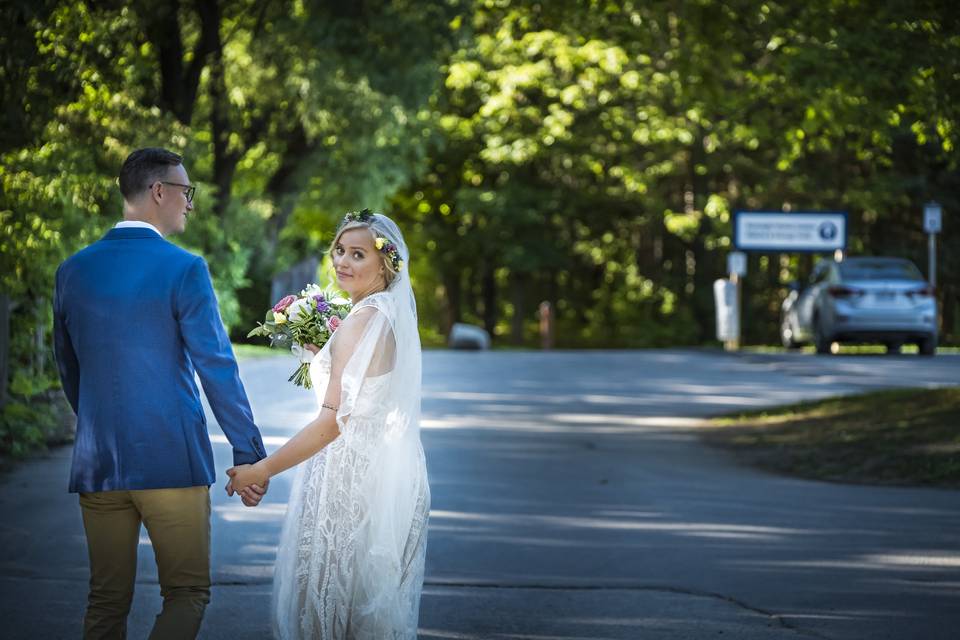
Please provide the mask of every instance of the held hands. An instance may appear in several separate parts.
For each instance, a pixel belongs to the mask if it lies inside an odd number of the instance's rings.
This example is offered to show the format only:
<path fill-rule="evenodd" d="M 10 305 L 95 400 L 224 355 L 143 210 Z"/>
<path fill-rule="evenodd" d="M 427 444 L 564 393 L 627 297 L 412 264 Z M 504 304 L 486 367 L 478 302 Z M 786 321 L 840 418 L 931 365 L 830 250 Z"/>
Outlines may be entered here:
<path fill-rule="evenodd" d="M 230 478 L 225 488 L 228 496 L 232 496 L 236 493 L 240 495 L 244 505 L 249 507 L 258 505 L 267 491 L 269 484 L 269 475 L 260 463 L 252 465 L 239 465 L 227 470 L 227 474 Z"/>
<path fill-rule="evenodd" d="M 252 485 L 240 493 L 242 503 L 248 507 L 256 507 L 260 502 L 266 493 L 267 489 L 267 486 L 261 487 L 257 485 Z"/>

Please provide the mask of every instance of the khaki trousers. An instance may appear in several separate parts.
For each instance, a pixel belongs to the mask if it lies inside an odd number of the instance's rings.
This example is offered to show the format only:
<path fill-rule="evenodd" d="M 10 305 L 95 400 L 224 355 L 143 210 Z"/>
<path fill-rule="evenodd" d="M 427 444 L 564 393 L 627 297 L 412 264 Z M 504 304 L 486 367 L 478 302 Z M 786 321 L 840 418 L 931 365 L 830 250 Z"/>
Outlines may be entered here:
<path fill-rule="evenodd" d="M 80 493 L 80 502 L 88 546 L 90 567 L 90 588 L 83 635 L 84 640 L 122 640 L 126 638 L 126 620 L 133 599 L 141 523 L 145 526 L 154 551 L 163 602 L 162 610 L 156 618 L 149 640 L 180 640 L 196 638 L 210 594 L 210 499 L 207 485 L 186 488 Z"/>

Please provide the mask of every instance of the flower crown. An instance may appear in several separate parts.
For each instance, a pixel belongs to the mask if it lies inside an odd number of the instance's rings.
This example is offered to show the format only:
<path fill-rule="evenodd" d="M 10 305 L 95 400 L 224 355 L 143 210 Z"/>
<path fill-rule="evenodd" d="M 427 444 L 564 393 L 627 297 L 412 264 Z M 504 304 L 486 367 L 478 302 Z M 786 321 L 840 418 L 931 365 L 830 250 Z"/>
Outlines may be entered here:
<path fill-rule="evenodd" d="M 398 272 L 402 269 L 404 262 L 401 258 L 397 246 L 384 237 L 378 236 L 375 240 L 376 249 L 382 253 L 389 259 L 394 270 Z M 348 212 L 341 223 L 341 227 L 349 223 L 356 222 L 370 224 L 373 220 L 374 215 L 367 207 L 360 211 Z"/>
<path fill-rule="evenodd" d="M 370 223 L 373 219 L 374 214 L 367 208 L 365 208 L 360 211 L 350 212 L 346 213 L 341 225 L 342 226 L 351 222 Z"/>
<path fill-rule="evenodd" d="M 399 272 L 402 268 L 404 263 L 400 256 L 398 248 L 391 242 L 385 238 L 377 236 L 375 240 L 375 247 L 389 259 L 395 271 Z"/>

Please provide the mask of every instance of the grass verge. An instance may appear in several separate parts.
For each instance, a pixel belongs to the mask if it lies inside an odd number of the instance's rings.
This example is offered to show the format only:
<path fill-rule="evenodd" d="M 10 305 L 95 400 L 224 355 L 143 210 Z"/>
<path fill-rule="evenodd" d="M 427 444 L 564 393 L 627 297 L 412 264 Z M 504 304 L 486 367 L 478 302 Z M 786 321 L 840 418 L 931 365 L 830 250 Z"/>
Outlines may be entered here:
<path fill-rule="evenodd" d="M 733 452 L 741 461 L 767 470 L 810 478 L 842 482 L 897 485 L 921 485 L 960 488 L 960 387 L 922 390 L 914 389 L 892 390 L 804 403 L 771 409 L 747 412 L 715 419 L 702 436 L 707 443 Z"/>
<path fill-rule="evenodd" d="M 259 358 L 275 356 L 289 355 L 289 352 L 282 349 L 269 347 L 270 346 L 239 343 L 234 343 L 233 346 L 234 353 L 237 359 L 244 359 Z"/>
<path fill-rule="evenodd" d="M 886 348 L 881 345 L 866 345 L 851 344 L 847 345 L 839 345 L 838 355 L 886 355 Z M 816 354 L 814 346 L 805 346 L 795 351 L 779 345 L 747 345 L 742 348 L 743 351 L 753 353 L 789 353 L 794 352 L 808 354 Z M 936 355 L 955 355 L 960 354 L 960 347 L 952 346 L 938 346 Z M 918 346 L 911 344 L 902 346 L 901 354 L 908 355 L 918 355 Z"/>

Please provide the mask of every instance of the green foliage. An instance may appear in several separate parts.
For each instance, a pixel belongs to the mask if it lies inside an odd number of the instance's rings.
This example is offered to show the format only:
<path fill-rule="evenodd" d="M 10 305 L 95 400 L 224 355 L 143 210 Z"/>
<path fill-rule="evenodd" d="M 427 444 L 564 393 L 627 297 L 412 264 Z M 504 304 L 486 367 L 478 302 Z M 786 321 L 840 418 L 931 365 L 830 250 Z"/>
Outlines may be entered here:
<path fill-rule="evenodd" d="M 17 402 L 13 402 L 6 405 L 0 412 L 0 451 L 19 458 L 31 450 L 45 445 L 44 432 L 44 427 L 50 427 L 49 415 L 32 408 L 28 405 Z"/>
<path fill-rule="evenodd" d="M 34 450 L 44 448 L 47 444 L 64 442 L 72 439 L 72 426 L 69 407 L 59 393 L 41 393 L 9 402 L 0 409 L 0 456 L 22 457 Z"/>
<path fill-rule="evenodd" d="M 925 252 L 919 213 L 925 200 L 936 197 L 948 210 L 957 210 L 957 63 L 960 45 L 949 2 L 926 3 L 922 10 L 905 0 L 882 3 L 793 2 L 735 3 L 707 0 L 679 5 L 606 2 L 478 2 L 470 16 L 471 36 L 449 59 L 444 86 L 433 101 L 431 123 L 440 134 L 431 150 L 429 170 L 393 200 L 422 242 L 418 246 L 434 273 L 419 299 L 434 296 L 440 328 L 461 319 L 485 324 L 493 333 L 511 332 L 514 343 L 535 343 L 533 310 L 541 299 L 553 301 L 561 327 L 560 344 L 623 346 L 707 342 L 713 338 L 712 280 L 723 275 L 732 210 L 842 209 L 851 212 L 851 253 L 903 255 L 923 265 Z M 806 274 L 813 262 L 800 256 L 752 256 L 745 297 L 747 340 L 775 341 L 778 309 L 788 281 Z M 945 337 L 956 336 L 960 266 L 953 251 L 940 262 Z M 941 237 L 945 247 L 960 241 L 955 227 Z"/>
<path fill-rule="evenodd" d="M 855 3 L 834 0 L 658 3 L 627 1 L 450 0 L 431 3 L 391 0 L 357 3 L 233 0 L 180 3 L 13 0 L 0 7 L 0 90 L 4 103 L 0 144 L 0 287 L 14 302 L 10 370 L 38 380 L 53 367 L 49 353 L 37 356 L 36 335 L 49 339 L 49 299 L 55 268 L 66 256 L 101 236 L 121 215 L 115 177 L 125 155 L 138 146 L 165 146 L 184 154 L 189 175 L 199 186 L 195 212 L 180 243 L 208 260 L 225 322 L 239 339 L 262 316 L 273 276 L 312 253 L 322 255 L 344 210 L 384 209 L 399 221 L 407 237 L 425 344 L 439 345 L 453 321 L 483 324 L 500 344 L 537 345 L 537 306 L 549 300 L 555 312 L 558 347 L 622 347 L 712 343 L 714 333 L 713 279 L 723 276 L 733 211 L 827 209 L 850 212 L 852 254 L 890 254 L 925 264 L 925 240 L 919 220 L 923 202 L 936 198 L 946 210 L 939 276 L 944 342 L 956 341 L 960 327 L 960 226 L 948 223 L 959 209 L 960 36 L 952 3 L 946 1 Z M 786 282 L 806 276 L 814 262 L 810 256 L 752 255 L 744 289 L 746 341 L 773 342 Z"/>

